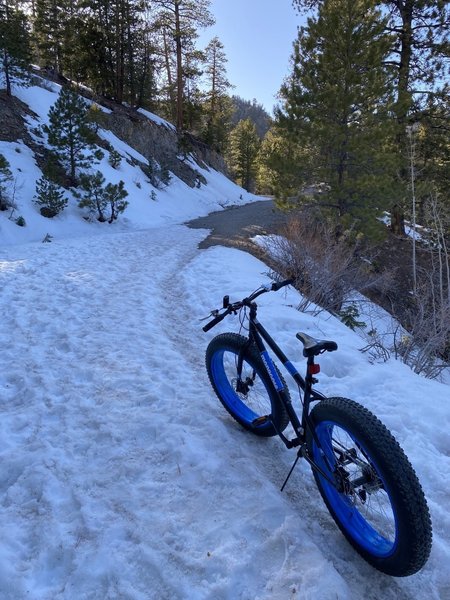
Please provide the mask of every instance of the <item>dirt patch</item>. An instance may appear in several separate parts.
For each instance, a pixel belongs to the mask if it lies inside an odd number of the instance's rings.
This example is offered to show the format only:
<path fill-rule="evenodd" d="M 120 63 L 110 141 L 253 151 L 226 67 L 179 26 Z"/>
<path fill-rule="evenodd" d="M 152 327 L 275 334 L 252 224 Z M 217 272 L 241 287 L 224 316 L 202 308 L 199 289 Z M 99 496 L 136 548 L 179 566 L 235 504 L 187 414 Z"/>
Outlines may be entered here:
<path fill-rule="evenodd" d="M 287 221 L 288 214 L 276 208 L 273 200 L 265 200 L 239 206 L 233 206 L 227 209 L 211 213 L 205 217 L 200 217 L 185 224 L 191 228 L 211 230 L 210 234 L 199 244 L 199 248 L 206 248 L 217 245 L 237 248 L 248 252 L 259 258 L 268 259 L 260 247 L 251 240 L 254 236 L 259 235 L 277 234 L 281 233 Z"/>

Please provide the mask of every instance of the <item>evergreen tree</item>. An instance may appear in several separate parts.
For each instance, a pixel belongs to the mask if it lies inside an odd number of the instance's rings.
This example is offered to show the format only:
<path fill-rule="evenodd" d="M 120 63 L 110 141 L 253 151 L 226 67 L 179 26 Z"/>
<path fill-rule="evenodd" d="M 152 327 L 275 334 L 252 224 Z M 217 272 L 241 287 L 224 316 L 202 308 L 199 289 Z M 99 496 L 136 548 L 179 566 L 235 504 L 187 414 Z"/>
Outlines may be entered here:
<path fill-rule="evenodd" d="M 57 27 L 58 38 L 47 35 L 48 11 L 44 10 L 44 18 L 42 23 L 37 19 L 35 28 L 37 34 L 42 31 L 41 51 L 44 52 L 46 43 L 60 47 L 61 67 L 71 78 L 88 84 L 95 92 L 114 99 L 119 103 L 126 101 L 135 106 L 146 91 L 152 91 L 153 79 L 153 67 L 151 59 L 152 46 L 149 37 L 149 27 L 144 18 L 147 5 L 139 0 L 36 0 L 43 3 L 55 2 L 62 19 Z"/>
<path fill-rule="evenodd" d="M 442 113 L 438 107 L 448 99 L 449 89 L 448 77 L 449 61 L 449 46 L 448 25 L 450 16 L 449 11 L 449 3 L 444 0 L 377 0 L 376 4 L 386 16 L 385 23 L 385 31 L 390 38 L 389 50 L 385 63 L 390 67 L 395 88 L 395 102 L 393 109 L 397 123 L 395 142 L 399 158 L 398 172 L 400 182 L 405 190 L 409 179 L 408 156 L 408 140 L 407 129 L 410 124 L 423 119 L 425 114 L 428 123 L 434 119 L 442 124 Z M 293 5 L 302 10 L 308 11 L 323 5 L 324 0 L 293 0 Z M 403 215 L 398 204 L 394 210 L 398 215 L 398 226 L 402 221 Z M 404 207 L 408 200 L 405 193 L 399 197 L 399 203 Z M 436 155 L 433 160 L 437 163 L 441 160 Z M 445 127 L 448 132 L 448 113 Z M 437 112 L 434 118 L 432 112 L 436 107 Z"/>
<path fill-rule="evenodd" d="M 203 107 L 202 106 L 203 97 L 200 88 L 200 78 L 202 74 L 202 64 L 204 60 L 204 53 L 196 49 L 192 40 L 189 40 L 183 49 L 184 63 L 183 69 L 184 77 L 183 116 L 183 129 L 188 130 L 196 135 L 200 134 Z"/>
<path fill-rule="evenodd" d="M 257 159 L 259 150 L 261 143 L 254 124 L 249 118 L 239 122 L 230 135 L 229 154 L 228 161 L 232 172 L 237 182 L 247 191 L 251 191 L 254 186 L 257 170 Z"/>
<path fill-rule="evenodd" d="M 38 63 L 57 74 L 63 74 L 64 31 L 67 18 L 66 4 L 64 0 L 35 0 L 35 16 L 33 24 L 33 37 L 38 53 Z"/>
<path fill-rule="evenodd" d="M 184 49 L 198 37 L 196 31 L 198 27 L 207 27 L 213 24 L 214 20 L 209 10 L 211 0 L 154 0 L 153 4 L 157 5 L 160 9 L 159 17 L 165 31 L 165 53 L 167 69 L 169 77 L 169 85 L 173 91 L 176 81 L 176 124 L 179 131 L 183 130 L 184 120 L 184 101 L 186 77 L 183 57 Z M 174 40 L 176 63 L 176 77 L 172 75 L 170 67 L 170 40 Z"/>
<path fill-rule="evenodd" d="M 12 173 L 10 169 L 10 165 L 6 158 L 0 153 L 0 211 L 6 211 L 10 206 L 10 201 L 8 197 L 8 185 L 13 179 Z"/>
<path fill-rule="evenodd" d="M 204 74 L 206 86 L 204 105 L 204 110 L 206 122 L 202 136 L 209 145 L 222 152 L 225 148 L 231 124 L 232 105 L 226 91 L 232 86 L 227 79 L 226 67 L 227 59 L 225 54 L 223 45 L 217 37 L 214 37 L 208 45 L 205 51 L 205 63 Z"/>
<path fill-rule="evenodd" d="M 270 116 L 261 104 L 254 98 L 252 101 L 246 100 L 234 94 L 232 97 L 233 108 L 232 123 L 233 127 L 241 120 L 249 118 L 254 122 L 259 136 L 262 140 L 271 126 L 271 120 Z"/>
<path fill-rule="evenodd" d="M 438 212 L 450 213 L 450 199 L 448 191 L 450 187 L 450 142 L 449 133 L 450 101 L 440 101 L 438 97 L 430 98 L 424 109 L 415 115 L 416 120 L 413 125 L 407 128 L 408 139 L 407 144 L 409 163 L 409 175 L 411 184 L 411 170 L 414 170 L 414 190 L 417 207 L 417 222 L 423 225 L 428 225 L 427 220 L 430 213 L 431 203 Z M 411 220 L 411 201 L 412 191 L 410 186 L 407 200 L 404 207 L 407 218 Z M 433 223 L 428 226 L 434 228 Z"/>
<path fill-rule="evenodd" d="M 128 205 L 128 202 L 124 199 L 128 196 L 128 192 L 124 189 L 124 183 L 121 179 L 118 184 L 108 183 L 105 188 L 104 192 L 106 200 L 109 205 L 111 212 L 109 220 L 109 223 L 111 223 L 119 217 L 117 216 L 124 211 Z"/>
<path fill-rule="evenodd" d="M 75 195 L 79 200 L 79 207 L 88 209 L 91 215 L 97 214 L 97 219 L 101 222 L 106 221 L 105 213 L 108 203 L 104 193 L 104 189 L 103 187 L 105 180 L 104 176 L 98 171 L 94 174 L 90 174 L 84 173 L 80 174 L 80 191 L 76 191 Z"/>
<path fill-rule="evenodd" d="M 444 0 L 377 0 L 376 5 L 380 7 L 387 17 L 385 21 L 385 30 L 390 36 L 389 64 L 394 67 L 396 87 L 396 101 L 395 110 L 398 119 L 404 120 L 419 96 L 438 93 L 443 84 L 448 89 L 447 75 L 448 71 L 449 45 L 448 34 L 449 12 L 448 2 Z M 324 0 L 293 0 L 293 4 L 302 12 L 323 6 Z"/>
<path fill-rule="evenodd" d="M 280 206 L 289 207 L 290 198 L 298 196 L 299 186 L 299 181 L 304 181 L 309 177 L 306 165 L 314 163 L 315 158 L 314 149 L 298 144 L 298 139 L 294 136 L 290 136 L 284 131 L 280 131 L 274 125 L 266 134 L 262 142 L 258 156 L 257 167 L 257 187 L 259 193 L 275 195 Z M 304 171 L 299 171 L 302 164 Z"/>
<path fill-rule="evenodd" d="M 282 106 L 276 112 L 278 128 L 292 144 L 295 139 L 303 150 L 296 153 L 296 158 L 304 159 L 299 162 L 297 190 L 313 185 L 322 184 L 321 203 L 335 210 L 338 217 L 347 222 L 357 219 L 361 226 L 374 222 L 368 218 L 369 213 L 383 208 L 383 204 L 397 197 L 394 183 L 395 165 L 390 142 L 392 135 L 389 109 L 393 103 L 390 73 L 386 70 L 385 63 L 391 41 L 385 33 L 385 22 L 372 0 L 325 0 L 320 5 L 317 18 L 309 18 L 307 27 L 300 30 L 298 40 L 294 43 L 293 72 L 281 89 Z"/>
<path fill-rule="evenodd" d="M 154 26 L 149 15 L 143 15 L 143 19 L 139 28 L 136 34 L 134 65 L 135 72 L 133 96 L 130 100 L 131 105 L 147 108 L 153 110 L 156 99 L 157 93 L 157 50 Z"/>
<path fill-rule="evenodd" d="M 48 136 L 48 141 L 59 161 L 69 169 L 71 180 L 75 181 L 77 169 L 91 166 L 93 158 L 100 159 L 101 153 L 91 151 L 95 148 L 93 126 L 88 119 L 89 108 L 87 102 L 71 89 L 67 87 L 63 87 L 57 100 L 49 112 L 49 125 L 42 127 Z"/>
<path fill-rule="evenodd" d="M 79 207 L 88 209 L 91 215 L 96 214 L 99 221 L 112 223 L 127 207 L 128 203 L 125 199 L 128 193 L 124 188 L 124 182 L 121 181 L 117 184 L 108 183 L 105 187 L 105 177 L 98 171 L 94 174 L 84 173 L 80 175 L 80 186 L 81 190 L 74 193 L 79 199 Z M 109 218 L 106 212 L 109 206 L 110 212 Z"/>
<path fill-rule="evenodd" d="M 63 210 L 67 205 L 67 200 L 64 196 L 64 192 L 52 181 L 43 175 L 36 183 L 36 190 L 35 203 L 40 207 L 40 211 L 43 216 L 50 218 L 54 217 Z"/>
<path fill-rule="evenodd" d="M 9 0 L 0 0 L 0 72 L 4 74 L 7 95 L 11 97 L 11 87 L 13 82 L 17 81 L 22 85 L 27 83 L 31 58 L 31 53 L 27 23 L 26 17 L 23 12 L 15 8 L 15 4 Z"/>

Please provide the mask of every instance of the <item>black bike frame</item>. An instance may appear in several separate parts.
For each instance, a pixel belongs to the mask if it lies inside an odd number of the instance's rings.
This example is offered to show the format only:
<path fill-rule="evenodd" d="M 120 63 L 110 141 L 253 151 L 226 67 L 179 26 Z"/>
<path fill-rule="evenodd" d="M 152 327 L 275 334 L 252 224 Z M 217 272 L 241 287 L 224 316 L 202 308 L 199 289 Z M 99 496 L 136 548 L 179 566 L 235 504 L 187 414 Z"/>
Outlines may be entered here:
<path fill-rule="evenodd" d="M 305 443 L 305 433 L 307 429 L 313 430 L 309 423 L 309 410 L 311 402 L 326 399 L 323 395 L 313 389 L 312 386 L 316 381 L 313 376 L 314 372 L 314 356 L 308 357 L 307 362 L 307 373 L 304 379 L 273 339 L 257 319 L 257 306 L 253 301 L 250 305 L 248 343 L 255 343 L 261 356 L 270 378 L 278 395 L 286 410 L 297 437 L 291 441 L 279 431 L 276 432 L 288 448 L 299 446 Z M 266 349 L 263 340 L 264 340 L 294 380 L 303 391 L 303 407 L 300 420 L 290 400 L 285 392 L 285 388 L 275 368 L 274 363 Z M 238 360 L 238 374 L 240 378 L 243 356 Z"/>

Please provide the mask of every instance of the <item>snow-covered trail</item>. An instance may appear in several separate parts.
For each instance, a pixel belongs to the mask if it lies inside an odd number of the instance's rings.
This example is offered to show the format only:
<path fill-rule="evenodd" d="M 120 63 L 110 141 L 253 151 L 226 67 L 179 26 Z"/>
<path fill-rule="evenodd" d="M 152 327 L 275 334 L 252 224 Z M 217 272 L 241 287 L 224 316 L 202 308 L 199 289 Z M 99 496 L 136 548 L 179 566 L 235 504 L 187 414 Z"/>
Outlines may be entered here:
<path fill-rule="evenodd" d="M 85 592 L 99 598 L 126 597 L 129 583 L 122 561 L 134 573 L 139 573 L 143 560 L 142 575 L 129 575 L 141 584 L 129 597 L 148 597 L 149 586 L 157 586 L 159 578 L 151 570 L 151 556 L 146 560 L 141 555 L 138 538 L 143 524 L 136 520 L 136 510 L 145 510 L 151 525 L 154 508 L 161 515 L 165 509 L 159 489 L 181 468 L 176 459 L 180 440 L 170 429 L 180 411 L 175 408 L 192 377 L 186 369 L 180 349 L 174 350 L 167 334 L 174 325 L 170 320 L 167 298 L 175 306 L 177 298 L 177 275 L 196 248 L 195 237 L 180 236 L 178 231 L 158 230 L 149 233 L 78 239 L 60 244 L 35 245 L 22 248 L 24 258 L 3 264 L 4 270 L 13 272 L 2 287 L 2 300 L 7 308 L 8 334 L 0 339 L 3 351 L 0 387 L 3 407 L 1 425 L 8 447 L 2 449 L 1 489 L 13 510 L 4 505 L 2 520 L 6 525 L 5 547 L 12 553 L 18 551 L 19 566 L 6 555 L 2 561 L 5 580 L 9 579 L 10 597 L 78 597 Z M 157 547 L 166 533 L 150 525 L 146 533 Z M 163 582 L 154 597 L 169 596 L 170 582 L 165 594 Z M 21 572 L 21 581 L 15 581 L 8 569 Z M 121 551 L 113 561 L 117 544 Z M 145 469 L 151 465 L 151 476 Z"/>
<path fill-rule="evenodd" d="M 240 431 L 221 408 L 206 380 L 203 358 L 207 340 L 197 319 L 208 299 L 208 264 L 202 273 L 202 254 L 196 246 L 204 234 L 178 225 L 144 232 L 83 238 L 10 248 L 0 252 L 0 279 L 3 328 L 0 334 L 0 460 L 0 596 L 6 600 L 178 600 L 335 599 L 411 600 L 419 597 L 440 598 L 429 571 L 405 580 L 395 580 L 374 571 L 352 551 L 335 527 L 320 500 L 307 466 L 299 466 L 284 496 L 278 491 L 293 458 L 276 440 L 261 440 Z M 251 276 L 246 282 L 243 268 L 240 283 L 246 293 L 255 286 Z M 229 251 L 233 260 L 240 254 Z M 236 263 L 222 266 L 232 270 Z"/>

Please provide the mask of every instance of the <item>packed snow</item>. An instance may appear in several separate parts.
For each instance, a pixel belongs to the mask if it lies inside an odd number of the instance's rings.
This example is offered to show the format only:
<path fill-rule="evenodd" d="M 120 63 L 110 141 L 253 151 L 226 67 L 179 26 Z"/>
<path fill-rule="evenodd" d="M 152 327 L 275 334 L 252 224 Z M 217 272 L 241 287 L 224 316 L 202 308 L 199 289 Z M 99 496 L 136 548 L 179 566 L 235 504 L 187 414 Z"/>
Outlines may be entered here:
<path fill-rule="evenodd" d="M 210 387 L 203 362 L 207 342 L 219 332 L 239 329 L 237 317 L 231 317 L 206 335 L 200 319 L 219 306 L 224 293 L 237 300 L 268 280 L 266 265 L 241 251 L 225 248 L 197 249 L 206 232 L 181 225 L 188 218 L 253 198 L 217 172 L 204 170 L 209 185 L 192 190 L 176 179 L 152 201 L 148 182 L 131 187 L 140 170 L 123 160 L 118 174 L 105 162 L 101 168 L 106 177 L 119 175 L 130 189 L 130 206 L 114 225 L 85 222 L 74 202 L 54 220 L 43 219 L 30 201 L 40 173 L 30 149 L 22 143 L 0 142 L 0 152 L 7 156 L 16 177 L 22 177 L 16 203 L 27 224 L 23 229 L 0 213 L 0 281 L 3 318 L 0 339 L 1 474 L 0 479 L 0 598 L 7 600 L 375 600 L 450 599 L 450 514 L 449 507 L 450 453 L 449 386 L 422 378 L 396 360 L 373 364 L 359 351 L 361 339 L 332 315 L 297 312 L 300 296 L 293 288 L 261 296 L 259 318 L 302 372 L 305 365 L 295 331 L 338 341 L 339 351 L 322 357 L 319 390 L 325 394 L 351 397 L 370 409 L 391 429 L 414 465 L 428 500 L 435 530 L 431 557 L 421 573 L 398 580 L 375 571 L 356 554 L 336 527 L 320 497 L 308 465 L 300 462 L 283 494 L 278 491 L 296 455 L 276 439 L 260 439 L 243 430 L 225 412 Z M 19 91 L 22 99 L 34 107 L 45 105 L 38 88 Z M 116 149 L 124 155 L 133 153 L 119 142 Z M 41 243 L 46 233 L 52 234 L 52 243 Z"/>

